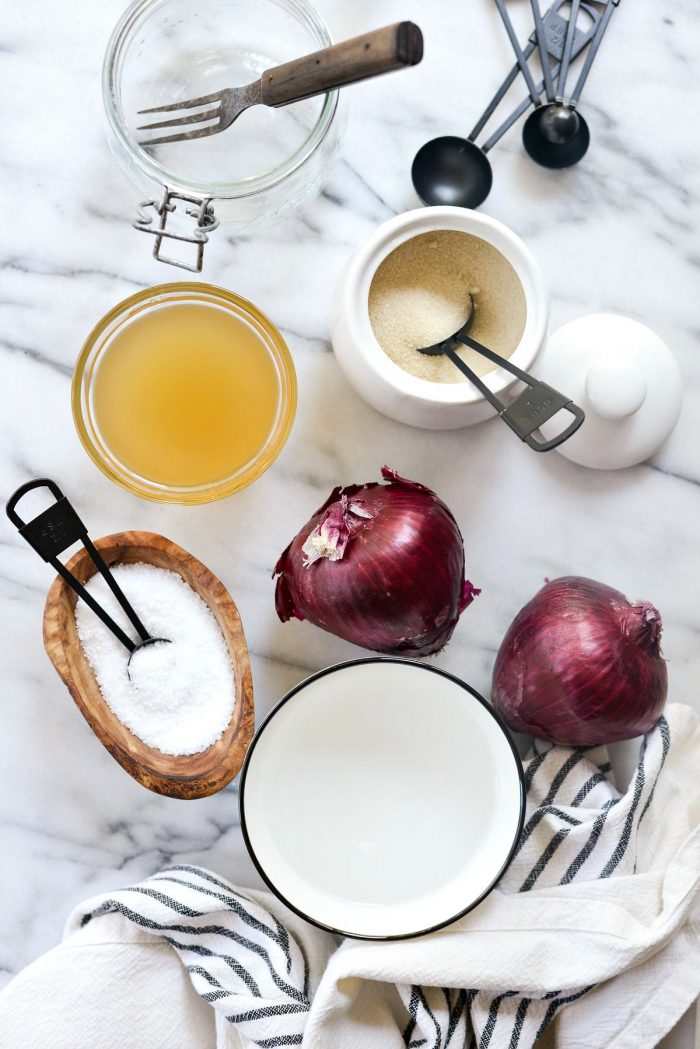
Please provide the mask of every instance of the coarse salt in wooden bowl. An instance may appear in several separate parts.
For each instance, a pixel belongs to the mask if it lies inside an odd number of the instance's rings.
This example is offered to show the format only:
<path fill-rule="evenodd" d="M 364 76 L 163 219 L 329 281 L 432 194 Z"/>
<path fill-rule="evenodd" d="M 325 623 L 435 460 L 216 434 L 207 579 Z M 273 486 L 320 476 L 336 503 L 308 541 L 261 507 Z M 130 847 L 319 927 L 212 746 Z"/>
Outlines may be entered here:
<path fill-rule="evenodd" d="M 130 563 L 145 563 L 178 573 L 210 608 L 222 632 L 229 651 L 234 678 L 235 698 L 231 721 L 218 740 L 201 753 L 179 756 L 166 754 L 146 744 L 129 730 L 114 714 L 101 694 L 95 675 L 86 658 L 78 636 L 75 614 L 77 596 L 61 577 L 56 578 L 48 593 L 44 612 L 43 631 L 46 652 L 84 717 L 100 741 L 125 770 L 142 785 L 157 793 L 180 799 L 200 798 L 218 792 L 232 780 L 240 769 L 254 732 L 254 707 L 252 681 L 247 647 L 238 610 L 223 584 L 197 559 L 167 538 L 150 532 L 130 531 L 107 536 L 94 542 L 109 566 Z M 85 549 L 81 549 L 67 564 L 68 569 L 84 584 L 95 574 L 96 568 Z"/>

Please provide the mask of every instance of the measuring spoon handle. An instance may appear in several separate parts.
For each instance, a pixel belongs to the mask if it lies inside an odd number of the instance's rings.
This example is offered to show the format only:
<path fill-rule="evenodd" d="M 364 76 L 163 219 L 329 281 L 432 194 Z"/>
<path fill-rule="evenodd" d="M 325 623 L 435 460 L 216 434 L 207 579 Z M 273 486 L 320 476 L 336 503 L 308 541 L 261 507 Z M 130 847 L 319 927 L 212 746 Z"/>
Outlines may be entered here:
<path fill-rule="evenodd" d="M 553 81 L 546 41 L 545 29 L 539 4 L 539 0 L 531 0 L 531 5 L 535 26 L 535 31 L 542 69 L 546 97 L 548 102 L 554 101 L 554 90 Z"/>
<path fill-rule="evenodd" d="M 563 101 L 570 62 L 572 57 L 573 51 L 574 40 L 576 33 L 576 24 L 578 19 L 580 4 L 580 0 L 572 0 L 569 18 L 562 54 L 561 64 L 559 70 L 556 93 L 559 100 Z"/>
<path fill-rule="evenodd" d="M 279 107 L 394 70 L 419 63 L 423 56 L 423 37 L 420 28 L 411 21 L 403 21 L 376 30 L 265 71 L 261 78 L 262 103 L 269 106 Z"/>
<path fill-rule="evenodd" d="M 615 7 L 619 6 L 620 0 L 608 0 L 605 10 L 600 19 L 582 69 L 571 96 L 570 104 L 575 105 L 577 104 L 597 53 Z"/>
<path fill-rule="evenodd" d="M 150 640 L 149 634 L 116 581 L 102 556 L 90 539 L 87 528 L 68 499 L 53 479 L 39 478 L 23 484 L 15 491 L 6 504 L 6 515 L 25 540 L 43 560 L 50 564 L 131 653 L 136 647 L 134 643 L 115 621 L 95 600 L 80 582 L 57 557 L 76 542 L 81 542 L 98 570 L 105 580 L 124 611 L 143 640 Z M 29 522 L 23 521 L 17 510 L 18 503 L 27 493 L 43 488 L 48 489 L 54 497 L 54 503 Z"/>
<path fill-rule="evenodd" d="M 517 121 L 531 106 L 531 99 L 528 97 L 522 101 L 504 121 L 496 129 L 481 147 L 484 153 L 488 153 Z M 577 57 L 590 43 L 595 36 L 596 28 L 600 19 L 597 19 L 593 27 L 585 32 L 575 33 L 572 60 Z M 560 68 L 560 62 L 555 62 L 551 69 L 552 76 L 556 75 Z M 542 91 L 544 87 L 544 81 L 536 85 L 538 92 Z M 582 6 L 588 11 L 588 5 L 582 0 Z"/>
<path fill-rule="evenodd" d="M 477 341 L 465 333 L 461 332 L 455 336 L 457 339 L 494 363 L 508 371 L 522 381 L 532 386 L 536 384 L 537 380 L 507 359 Z"/>
<path fill-rule="evenodd" d="M 446 355 L 450 360 L 479 390 L 499 414 L 505 406 L 500 401 L 496 396 L 474 371 L 464 362 L 452 348 L 448 345 L 444 351 Z M 461 336 L 456 336 L 462 341 L 464 341 Z"/>
<path fill-rule="evenodd" d="M 505 5 L 504 0 L 495 0 L 495 3 L 508 36 L 520 70 L 524 78 L 531 98 L 534 105 L 538 106 L 541 101 L 540 95 L 536 90 L 535 84 L 525 56 L 521 48 L 511 20 L 509 16 Z"/>
<path fill-rule="evenodd" d="M 445 351 L 450 359 L 477 387 L 496 410 L 503 421 L 532 449 L 541 452 L 553 450 L 574 434 L 585 420 L 584 411 L 569 398 L 542 381 L 536 379 L 506 359 L 464 333 L 456 333 L 455 338 L 508 371 L 527 385 L 528 389 L 519 394 L 511 404 L 505 405 L 455 352 L 449 345 Z M 549 440 L 540 440 L 535 435 L 536 431 L 562 410 L 572 415 L 572 420 L 564 429 Z"/>
<path fill-rule="evenodd" d="M 94 613 L 114 635 L 130 653 L 134 652 L 137 646 L 116 622 L 67 568 L 59 560 L 53 560 L 49 562 L 52 566 L 78 596 L 83 601 L 88 605 Z"/>

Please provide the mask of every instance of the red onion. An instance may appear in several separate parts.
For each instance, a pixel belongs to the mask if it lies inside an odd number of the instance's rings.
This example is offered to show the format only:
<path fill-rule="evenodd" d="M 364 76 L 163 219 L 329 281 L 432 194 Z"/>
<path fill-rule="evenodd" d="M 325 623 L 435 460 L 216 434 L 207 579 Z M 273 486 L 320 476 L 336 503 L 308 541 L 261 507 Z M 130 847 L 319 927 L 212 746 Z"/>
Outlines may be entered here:
<path fill-rule="evenodd" d="M 315 513 L 283 553 L 276 566 L 276 611 L 283 622 L 293 617 L 310 622 L 354 644 L 383 653 L 422 656 L 438 652 L 450 638 L 460 615 L 479 592 L 464 576 L 465 562 L 463 539 L 453 515 L 434 492 L 420 484 L 402 478 L 385 466 L 381 474 L 388 484 L 374 483 L 335 488 L 326 503 Z"/>
<path fill-rule="evenodd" d="M 545 740 L 572 745 L 590 745 L 627 739 L 650 730 L 662 711 L 667 695 L 667 668 L 660 652 L 661 616 L 649 602 L 630 603 L 619 591 L 589 579 L 572 576 L 549 581 L 517 615 L 500 646 L 493 673 L 492 694 L 495 707 L 510 727 Z"/>

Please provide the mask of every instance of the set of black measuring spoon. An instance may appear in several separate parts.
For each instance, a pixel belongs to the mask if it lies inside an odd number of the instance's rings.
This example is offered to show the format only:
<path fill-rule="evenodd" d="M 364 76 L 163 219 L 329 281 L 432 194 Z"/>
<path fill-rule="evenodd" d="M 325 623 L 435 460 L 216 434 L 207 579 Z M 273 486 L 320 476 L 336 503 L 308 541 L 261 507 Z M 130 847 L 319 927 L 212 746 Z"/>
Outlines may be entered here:
<path fill-rule="evenodd" d="M 542 15 L 538 0 L 530 0 L 535 27 L 525 48 L 521 48 L 504 0 L 494 0 L 516 58 L 516 62 L 466 139 L 456 136 L 443 136 L 427 142 L 417 153 L 412 166 L 412 180 L 418 195 L 426 205 L 447 205 L 475 208 L 482 204 L 492 188 L 493 174 L 488 152 L 530 107 L 534 107 L 524 124 L 522 134 L 524 148 L 535 162 L 547 168 L 560 169 L 577 164 L 586 153 L 590 142 L 590 130 L 578 108 L 580 97 L 613 12 L 621 0 L 555 0 L 550 9 Z M 480 146 L 476 141 L 520 73 L 525 81 L 529 94 Z M 570 63 L 585 52 L 585 58 L 571 95 L 566 94 Z M 543 79 L 536 83 L 529 66 L 529 59 L 536 50 L 539 55 Z M 566 3 L 570 6 L 568 20 L 560 12 Z M 579 20 L 589 23 L 580 28 Z"/>

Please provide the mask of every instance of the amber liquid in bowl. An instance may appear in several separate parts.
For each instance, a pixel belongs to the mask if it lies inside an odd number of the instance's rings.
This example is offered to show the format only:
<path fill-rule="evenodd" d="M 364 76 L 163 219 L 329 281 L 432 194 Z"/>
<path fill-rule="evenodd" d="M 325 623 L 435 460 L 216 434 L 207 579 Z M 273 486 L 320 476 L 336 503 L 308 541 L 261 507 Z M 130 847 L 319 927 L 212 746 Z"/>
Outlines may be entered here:
<path fill-rule="evenodd" d="M 145 498 L 182 503 L 202 502 L 223 497 L 251 482 L 271 464 L 288 437 L 297 398 L 293 364 L 280 334 L 253 305 L 224 290 L 202 285 L 166 285 L 144 291 L 120 304 L 96 326 L 83 349 L 76 368 L 73 394 L 75 419 L 82 442 L 98 466 L 114 480 Z"/>
<path fill-rule="evenodd" d="M 210 306 L 185 303 L 169 305 L 133 320 L 113 338 L 96 372 L 93 399 L 96 424 L 113 454 L 134 473 L 160 484 L 188 487 L 214 483 L 244 466 L 260 452 L 275 423 L 279 394 L 276 369 L 257 336 L 241 319 Z"/>

